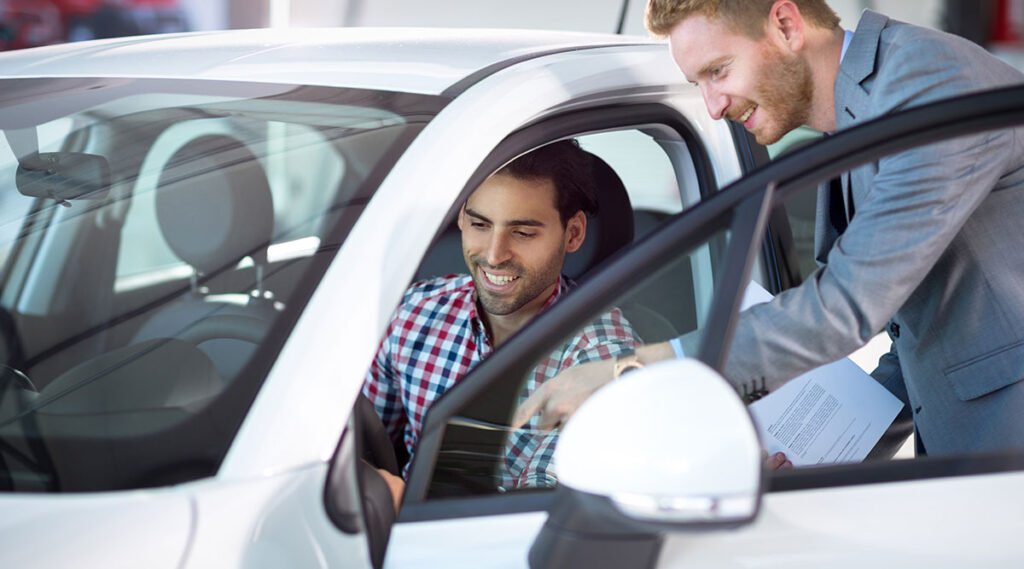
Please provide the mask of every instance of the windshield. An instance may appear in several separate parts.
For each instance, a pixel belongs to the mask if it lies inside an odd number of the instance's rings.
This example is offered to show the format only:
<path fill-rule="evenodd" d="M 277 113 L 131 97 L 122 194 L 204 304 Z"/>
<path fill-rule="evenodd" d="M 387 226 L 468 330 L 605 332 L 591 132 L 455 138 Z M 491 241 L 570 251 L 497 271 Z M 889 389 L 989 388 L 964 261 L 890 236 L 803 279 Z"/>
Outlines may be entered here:
<path fill-rule="evenodd" d="M 196 81 L 101 79 L 21 79 L 0 81 L 0 348 L 0 489 L 11 491 L 86 491 L 152 487 L 213 475 L 287 335 L 328 264 L 379 183 L 416 134 L 443 104 L 441 99 L 409 94 L 304 86 Z"/>

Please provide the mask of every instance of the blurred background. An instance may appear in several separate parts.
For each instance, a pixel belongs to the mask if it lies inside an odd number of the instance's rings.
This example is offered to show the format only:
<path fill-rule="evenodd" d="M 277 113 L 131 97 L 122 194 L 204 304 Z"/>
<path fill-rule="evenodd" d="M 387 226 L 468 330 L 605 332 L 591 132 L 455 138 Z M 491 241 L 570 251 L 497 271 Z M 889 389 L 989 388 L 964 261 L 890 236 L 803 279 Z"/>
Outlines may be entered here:
<path fill-rule="evenodd" d="M 0 51 L 89 39 L 187 31 L 267 27 L 389 26 L 498 27 L 556 29 L 645 35 L 643 16 L 646 0 L 445 0 L 0 0 Z M 1024 0 L 833 0 L 829 3 L 838 11 L 846 28 L 854 28 L 862 10 L 869 7 L 901 20 L 946 30 L 966 37 L 1009 59 L 1016 59 L 1024 37 Z"/>

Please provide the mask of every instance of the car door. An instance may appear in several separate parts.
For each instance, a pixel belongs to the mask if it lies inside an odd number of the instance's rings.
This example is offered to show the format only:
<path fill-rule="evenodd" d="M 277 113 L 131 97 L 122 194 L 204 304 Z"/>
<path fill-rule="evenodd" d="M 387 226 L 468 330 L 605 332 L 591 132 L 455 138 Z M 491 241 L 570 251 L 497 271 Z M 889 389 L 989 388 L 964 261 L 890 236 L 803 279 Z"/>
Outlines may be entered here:
<path fill-rule="evenodd" d="M 525 567 L 530 548 L 545 522 L 555 494 L 546 488 L 503 488 L 486 482 L 502 464 L 502 434 L 508 433 L 510 415 L 520 400 L 519 384 L 535 363 L 554 345 L 606 310 L 630 300 L 647 286 L 680 275 L 671 266 L 687 266 L 690 283 L 666 282 L 701 315 L 694 323 L 700 331 L 698 358 L 720 369 L 728 350 L 742 291 L 763 258 L 764 227 L 774 208 L 851 168 L 913 147 L 972 132 L 987 132 L 1024 122 L 1024 88 L 1015 88 L 917 109 L 848 131 L 761 170 L 681 213 L 604 266 L 569 297 L 539 317 L 435 404 L 428 414 L 400 517 L 393 529 L 384 566 Z M 666 532 L 657 554 L 633 566 L 681 567 L 794 566 L 1007 567 L 1024 558 L 1020 540 L 1014 539 L 1021 527 L 1018 513 L 1024 504 L 1024 452 L 1008 451 L 894 460 L 882 456 L 859 463 L 767 473 L 757 519 L 738 529 L 683 530 Z M 671 433 L 631 432 L 628 421 L 622 422 L 626 440 L 671 440 Z M 659 448 L 666 456 L 687 451 L 666 443 Z M 479 469 L 480 461 L 491 461 L 492 470 Z"/>

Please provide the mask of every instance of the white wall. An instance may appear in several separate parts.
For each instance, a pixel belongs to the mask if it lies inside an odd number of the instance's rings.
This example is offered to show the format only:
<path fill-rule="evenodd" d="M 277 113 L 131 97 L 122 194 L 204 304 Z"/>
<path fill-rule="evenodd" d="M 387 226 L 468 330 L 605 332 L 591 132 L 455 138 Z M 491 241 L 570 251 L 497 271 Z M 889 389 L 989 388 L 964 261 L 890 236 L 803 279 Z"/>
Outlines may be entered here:
<path fill-rule="evenodd" d="M 212 30 L 225 29 L 229 27 L 228 18 L 228 7 L 226 1 L 196 0 L 179 0 L 179 5 L 188 15 L 190 30 Z"/>
<path fill-rule="evenodd" d="M 919 25 L 941 29 L 944 6 L 944 0 L 828 0 L 829 5 L 833 7 L 840 17 L 845 28 L 854 30 L 862 11 L 867 8 L 883 13 L 895 19 Z"/>
<path fill-rule="evenodd" d="M 271 4 L 286 6 L 290 25 L 296 27 L 341 26 L 417 26 L 484 27 L 557 29 L 583 31 L 615 32 L 621 15 L 622 1 L 628 1 L 624 32 L 647 35 L 642 22 L 647 0 L 323 0 L 270 0 Z M 943 0 L 829 0 L 829 4 L 837 11 L 845 28 L 854 29 L 863 10 L 871 8 L 903 21 L 941 29 Z M 210 0 L 183 0 L 185 4 L 202 6 Z"/>

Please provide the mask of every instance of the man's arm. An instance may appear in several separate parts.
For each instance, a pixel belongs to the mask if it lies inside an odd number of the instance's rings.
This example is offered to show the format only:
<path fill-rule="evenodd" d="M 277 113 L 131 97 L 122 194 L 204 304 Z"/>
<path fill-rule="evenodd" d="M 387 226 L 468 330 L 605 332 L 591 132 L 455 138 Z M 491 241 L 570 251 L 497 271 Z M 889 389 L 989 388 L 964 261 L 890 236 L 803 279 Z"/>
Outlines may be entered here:
<path fill-rule="evenodd" d="M 391 355 L 392 348 L 390 329 L 389 325 L 388 331 L 382 339 L 375 357 L 367 373 L 362 389 L 363 393 L 373 405 L 376 412 L 381 419 L 392 441 L 402 441 L 407 418 L 401 398 L 401 386 L 400 379 L 393 366 Z"/>
<path fill-rule="evenodd" d="M 519 429 L 533 416 L 539 414 L 537 429 L 550 430 L 564 424 L 587 398 L 613 379 L 615 360 L 611 358 L 586 362 L 570 368 L 539 386 L 517 409 L 512 420 L 512 429 Z M 658 361 L 673 358 L 675 354 L 668 342 L 636 347 L 637 360 L 646 365 Z"/>

